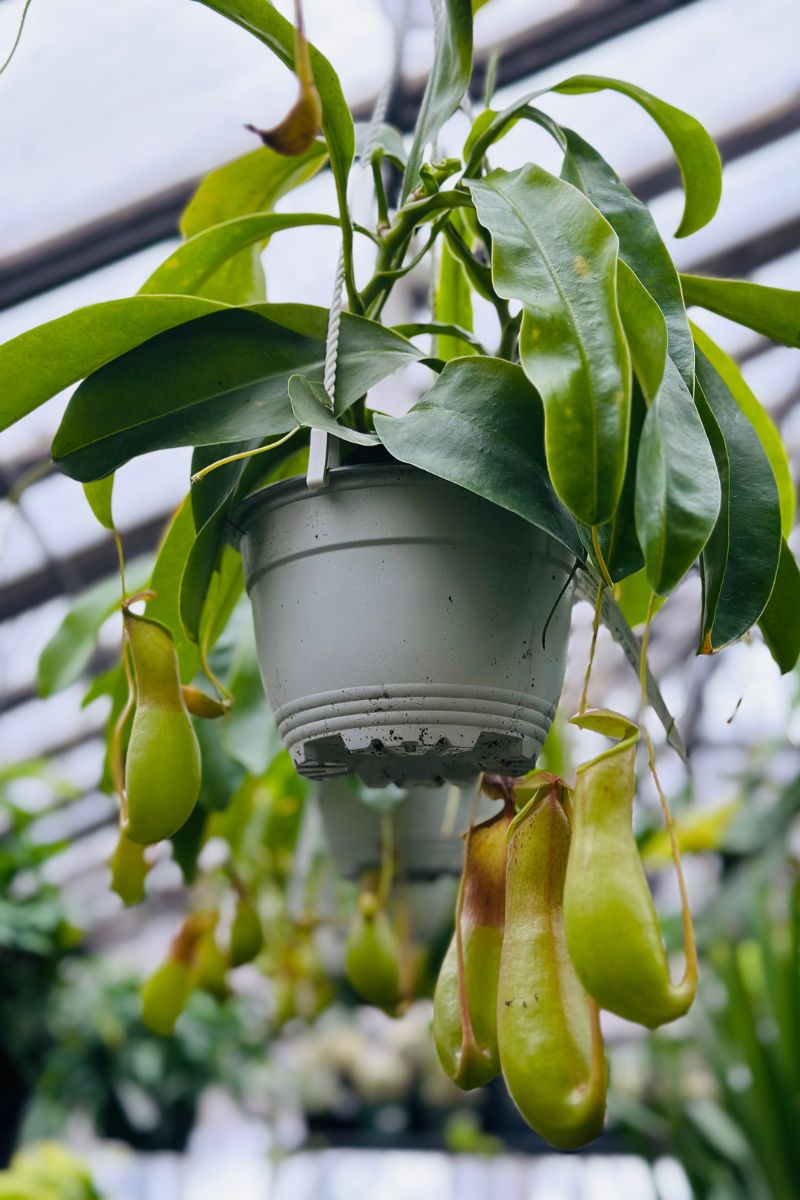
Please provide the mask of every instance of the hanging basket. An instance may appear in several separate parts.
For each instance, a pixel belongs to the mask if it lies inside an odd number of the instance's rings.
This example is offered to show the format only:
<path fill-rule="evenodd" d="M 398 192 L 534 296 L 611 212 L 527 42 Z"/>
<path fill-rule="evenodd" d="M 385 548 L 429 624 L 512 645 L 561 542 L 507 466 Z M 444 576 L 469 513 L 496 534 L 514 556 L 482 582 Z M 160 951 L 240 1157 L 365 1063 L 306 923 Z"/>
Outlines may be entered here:
<path fill-rule="evenodd" d="M 370 464 L 332 469 L 326 486 L 311 491 L 302 477 L 276 483 L 246 500 L 234 513 L 232 540 L 241 550 L 265 689 L 283 739 L 301 776 L 320 780 L 355 771 L 369 786 L 468 784 L 484 771 L 516 776 L 532 768 L 551 723 L 563 684 L 571 605 L 570 587 L 559 599 L 573 565 L 567 552 L 554 540 L 520 518 L 459 487 L 407 466 Z M 545 649 L 541 635 L 549 616 Z"/>

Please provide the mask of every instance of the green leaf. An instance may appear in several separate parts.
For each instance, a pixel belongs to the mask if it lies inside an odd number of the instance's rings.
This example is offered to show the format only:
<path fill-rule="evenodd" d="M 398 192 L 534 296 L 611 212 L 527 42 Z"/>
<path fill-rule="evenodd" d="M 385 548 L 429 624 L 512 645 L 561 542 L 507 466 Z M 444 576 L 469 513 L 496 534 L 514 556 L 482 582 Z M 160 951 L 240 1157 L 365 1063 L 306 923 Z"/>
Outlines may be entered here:
<path fill-rule="evenodd" d="M 228 531 L 228 515 L 233 507 L 276 470 L 284 459 L 292 455 L 294 448 L 291 440 L 266 455 L 242 460 L 211 474 L 202 482 L 201 487 L 218 475 L 228 474 L 223 487 L 214 492 L 214 506 L 204 523 L 197 525 L 197 534 L 187 557 L 181 580 L 179 601 L 181 622 L 187 637 L 194 643 L 198 640 L 201 621 L 217 567 L 224 550 Z"/>
<path fill-rule="evenodd" d="M 745 281 L 714 278 L 683 274 L 680 276 L 686 304 L 699 306 L 758 332 L 776 342 L 795 348 L 800 347 L 800 291 L 769 287 Z"/>
<path fill-rule="evenodd" d="M 442 239 L 438 267 L 438 274 L 433 303 L 433 318 L 443 325 L 456 326 L 471 333 L 473 326 L 473 315 L 470 283 L 461 261 L 452 250 L 446 239 Z M 444 361 L 467 354 L 478 353 L 461 337 L 442 332 L 438 335 L 436 343 L 436 354 Z M 463 235 L 463 228 L 458 221 L 458 212 L 451 218 Z"/>
<path fill-rule="evenodd" d="M 681 110 L 659 99 L 638 86 L 617 79 L 591 75 L 575 75 L 551 89 L 562 94 L 582 94 L 605 90 L 617 91 L 638 103 L 659 126 L 672 145 L 683 180 L 685 203 L 683 215 L 675 236 L 680 237 L 687 236 L 703 227 L 712 219 L 718 207 L 722 189 L 722 169 L 719 153 L 713 140 L 697 120 Z"/>
<path fill-rule="evenodd" d="M 648 582 L 655 593 L 665 595 L 674 588 L 701 552 L 713 529 L 720 511 L 721 491 L 714 456 L 701 420 L 690 394 L 674 363 L 668 358 L 663 384 L 645 419 L 638 453 L 635 507 L 636 532 L 644 553 Z"/>
<path fill-rule="evenodd" d="M 393 457 L 456 484 L 520 516 L 557 539 L 571 553 L 582 559 L 584 554 L 573 521 L 556 496 L 549 479 L 544 452 L 544 417 L 540 398 L 518 366 L 496 358 L 472 357 L 451 361 L 428 392 L 403 419 L 376 414 L 373 421 L 380 438 Z"/>
<path fill-rule="evenodd" d="M 343 238 L 346 258 L 349 257 L 352 243 L 352 229 L 347 218 L 347 182 L 355 151 L 355 138 L 353 122 L 338 76 L 331 64 L 314 46 L 308 46 L 315 84 L 323 107 L 322 124 L 336 186 L 340 215 L 343 219 Z M 198 0 L 202 4 L 214 10 L 249 32 L 270 49 L 291 71 L 294 67 L 295 33 L 293 25 L 265 0 Z"/>
<path fill-rule="evenodd" d="M 782 541 L 778 570 L 770 599 L 759 620 L 759 626 L 769 650 L 783 674 L 793 669 L 800 657 L 800 621 L 797 616 L 800 611 L 800 570 L 784 537 Z"/>
<path fill-rule="evenodd" d="M 266 698 L 261 677 L 252 621 L 248 620 L 244 625 L 226 683 L 233 698 L 231 712 L 225 719 L 221 732 L 222 747 L 233 761 L 243 766 L 251 775 L 258 776 L 264 773 L 272 760 L 282 750 L 283 745 Z"/>
<path fill-rule="evenodd" d="M 302 155 L 290 157 L 281 155 L 266 146 L 256 149 L 212 171 L 202 180 L 181 216 L 180 231 L 187 240 L 205 230 L 251 213 L 266 212 L 282 197 L 317 173 L 326 160 L 327 152 L 323 144 L 317 141 Z"/>
<path fill-rule="evenodd" d="M 356 147 L 356 157 L 362 160 L 366 159 L 369 153 L 377 149 L 381 151 L 384 158 L 392 162 L 399 170 L 404 171 L 407 161 L 407 156 L 402 132 L 394 126 L 386 123 L 379 123 L 374 128 L 371 121 L 357 122 L 355 127 Z"/>
<path fill-rule="evenodd" d="M 121 595 L 119 575 L 115 574 L 103 579 L 81 594 L 70 608 L 56 631 L 46 644 L 39 657 L 37 679 L 39 696 L 48 697 L 64 689 L 80 678 L 97 648 L 99 632 L 104 623 L 120 607 Z M 133 590 L 138 590 L 147 584 L 152 561 L 149 557 L 134 560 L 127 568 L 128 586 Z"/>
<path fill-rule="evenodd" d="M 690 391 L 694 390 L 694 347 L 678 274 L 649 209 L 628 189 L 598 152 L 572 130 L 562 129 L 567 148 L 561 176 L 585 193 L 607 220 L 618 235 L 620 257 L 636 275 L 663 312 L 668 332 L 668 350 Z"/>
<path fill-rule="evenodd" d="M 621 258 L 618 264 L 618 298 L 620 315 L 631 355 L 633 369 L 648 404 L 654 400 L 663 379 L 667 353 L 668 340 L 666 323 L 660 308 L 642 283 Z"/>
<path fill-rule="evenodd" d="M 630 411 L 631 372 L 629 356 L 618 309 L 616 287 L 619 239 L 591 202 L 575 188 L 532 164 L 512 173 L 496 171 L 483 180 L 468 182 L 480 220 L 492 233 L 492 271 L 496 289 L 503 298 L 521 301 L 525 309 L 520 338 L 521 363 L 542 397 L 545 413 L 545 433 L 548 467 L 557 494 L 578 519 L 591 527 L 610 520 L 618 503 L 625 472 Z"/>
<path fill-rule="evenodd" d="M 641 645 L 619 606 L 609 591 L 605 588 L 601 606 L 601 620 L 621 648 L 627 661 L 638 678 L 640 666 Z M 646 673 L 646 693 L 650 704 L 661 722 L 667 736 L 667 741 L 683 761 L 687 762 L 687 752 L 674 718 L 669 711 L 654 677 L 648 667 Z M 578 571 L 576 577 L 575 596 L 595 606 L 597 582 L 585 571 Z"/>
<path fill-rule="evenodd" d="M 620 580 L 614 587 L 614 598 L 627 622 L 632 627 L 645 623 L 650 605 L 651 597 L 653 598 L 653 615 L 665 602 L 664 597 L 653 597 L 644 568 Z"/>
<path fill-rule="evenodd" d="M 754 429 L 773 470 L 780 499 L 782 532 L 785 537 L 789 535 L 794 525 L 796 510 L 796 494 L 787 452 L 782 442 L 779 431 L 745 381 L 736 363 L 697 326 L 691 325 L 696 344 L 725 383 L 737 404 Z"/>
<path fill-rule="evenodd" d="M 304 376 L 296 375 L 290 378 L 288 388 L 292 408 L 297 424 L 302 427 L 322 430 L 343 440 L 362 446 L 371 446 L 379 444 L 380 440 L 376 435 L 358 431 L 340 423 L 327 406 L 324 386 L 320 383 L 307 380 Z"/>
<path fill-rule="evenodd" d="M 458 107 L 466 91 L 472 71 L 472 12 L 470 0 L 443 0 L 443 15 L 441 35 L 437 40 L 433 62 L 418 116 L 403 182 L 401 202 L 405 202 L 417 185 L 426 146 L 436 138 L 443 125 Z"/>
<path fill-rule="evenodd" d="M 702 353 L 697 352 L 698 410 L 703 416 L 703 401 L 710 408 L 724 444 L 721 448 L 715 432 L 709 436 L 716 453 L 722 488 L 722 501 L 718 520 L 704 549 L 701 561 L 704 589 L 700 652 L 713 653 L 744 635 L 758 619 L 769 600 L 778 567 L 781 545 L 780 505 L 773 472 L 754 430 L 737 405 L 725 383 Z"/>
<path fill-rule="evenodd" d="M 204 294 L 207 290 L 207 283 L 218 279 L 220 268 L 238 258 L 246 247 L 255 247 L 259 254 L 272 234 L 282 230 L 310 226 L 339 226 L 339 218 L 324 214 L 301 214 L 264 212 L 238 218 L 204 230 L 182 244 L 157 268 L 140 289 L 140 294 Z M 230 275 L 226 280 L 225 297 L 219 297 L 219 287 L 214 288 L 215 298 L 226 298 L 232 302 L 247 303 L 253 298 L 258 299 L 255 287 L 241 289 L 242 275 L 237 268 L 236 283 Z"/>
<path fill-rule="evenodd" d="M 268 147 L 263 147 L 238 158 L 213 171 L 204 178 L 183 213 L 180 224 L 181 233 L 187 240 L 210 228 L 252 213 L 271 211 L 278 199 L 316 174 L 328 157 L 323 143 L 315 142 L 304 154 L 292 157 L 282 156 Z M 220 266 L 203 282 L 201 294 L 231 303 L 249 303 L 266 300 L 265 283 L 261 257 L 265 242 L 249 245 Z M 151 286 L 148 291 L 160 290 Z"/>
<path fill-rule="evenodd" d="M 179 605 L 180 584 L 187 559 L 195 537 L 195 531 L 191 505 L 186 497 L 171 520 L 159 547 L 149 584 L 156 596 L 147 602 L 146 615 L 166 626 L 172 635 L 179 663 L 181 679 L 185 683 L 191 682 L 200 667 L 197 646 L 186 637 L 180 618 Z"/>
<path fill-rule="evenodd" d="M 114 476 L 112 475 L 100 480 L 84 484 L 84 493 L 95 517 L 104 528 L 111 531 L 115 529 L 112 510 L 112 500 L 114 480 Z"/>
<path fill-rule="evenodd" d="M 224 310 L 225 306 L 210 300 L 168 296 L 137 296 L 85 307 L 19 335 L 0 346 L 0 376 L 4 383 L 0 400 L 0 432 L 64 389 L 154 336 L 208 314 Z"/>
<path fill-rule="evenodd" d="M 286 388 L 291 374 L 323 375 L 327 311 L 310 306 L 265 304 L 248 309 L 227 309 L 158 336 L 88 378 L 74 393 L 53 443 L 53 457 L 65 473 L 83 481 L 101 477 L 137 455 L 157 449 L 181 445 L 219 444 L 284 433 L 295 423 Z M 381 379 L 422 356 L 413 345 L 387 328 L 347 313 L 342 318 L 336 407 L 342 412 Z"/>

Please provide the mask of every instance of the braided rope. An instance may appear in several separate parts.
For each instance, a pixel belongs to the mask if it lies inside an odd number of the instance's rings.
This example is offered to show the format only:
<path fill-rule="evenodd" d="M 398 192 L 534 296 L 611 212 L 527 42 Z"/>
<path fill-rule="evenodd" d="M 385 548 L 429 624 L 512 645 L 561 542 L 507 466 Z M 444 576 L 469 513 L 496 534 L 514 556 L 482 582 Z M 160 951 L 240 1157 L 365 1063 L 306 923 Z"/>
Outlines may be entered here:
<path fill-rule="evenodd" d="M 325 350 L 324 381 L 326 400 L 332 412 L 335 406 L 335 392 L 342 313 L 344 301 L 344 286 L 345 278 L 344 245 L 339 253 L 328 321 Z M 377 146 L 380 128 L 384 122 L 395 83 L 401 67 L 401 55 L 404 25 L 407 20 L 407 3 L 403 21 L 395 27 L 395 50 L 392 70 L 376 98 L 371 117 L 364 152 L 358 164 L 363 171 L 370 165 L 372 153 Z M 433 1 L 441 6 L 441 0 Z"/>

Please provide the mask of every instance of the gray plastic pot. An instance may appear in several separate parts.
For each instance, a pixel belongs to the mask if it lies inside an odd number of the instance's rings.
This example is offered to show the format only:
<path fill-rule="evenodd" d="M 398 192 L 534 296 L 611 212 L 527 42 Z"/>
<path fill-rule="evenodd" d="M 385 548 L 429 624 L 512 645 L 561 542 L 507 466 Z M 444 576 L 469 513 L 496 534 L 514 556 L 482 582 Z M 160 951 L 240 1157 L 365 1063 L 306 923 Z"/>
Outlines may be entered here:
<path fill-rule="evenodd" d="M 370 786 L 456 783 L 465 786 L 482 771 L 521 776 L 533 766 L 552 720 L 563 684 L 571 605 L 571 589 L 558 600 L 573 564 L 568 553 L 554 540 L 519 517 L 435 476 L 399 464 L 344 467 L 332 470 L 326 487 L 309 491 L 303 477 L 279 482 L 248 498 L 232 515 L 232 541 L 241 548 L 264 684 L 280 733 L 300 774 L 318 780 L 354 771 Z M 549 615 L 546 649 L 542 649 L 542 630 Z"/>
<path fill-rule="evenodd" d="M 468 826 L 472 812 L 475 788 L 461 789 L 448 786 L 440 788 L 413 787 L 387 811 L 391 819 L 396 865 L 399 875 L 409 880 L 427 880 L 443 874 L 460 875 L 463 863 L 463 834 Z M 341 875 L 348 879 L 357 880 L 367 871 L 380 867 L 382 855 L 382 813 L 378 808 L 363 801 L 347 778 L 320 784 L 318 796 L 322 827 L 325 843 Z M 481 821 L 502 810 L 500 803 L 481 795 L 476 812 L 476 821 Z"/>

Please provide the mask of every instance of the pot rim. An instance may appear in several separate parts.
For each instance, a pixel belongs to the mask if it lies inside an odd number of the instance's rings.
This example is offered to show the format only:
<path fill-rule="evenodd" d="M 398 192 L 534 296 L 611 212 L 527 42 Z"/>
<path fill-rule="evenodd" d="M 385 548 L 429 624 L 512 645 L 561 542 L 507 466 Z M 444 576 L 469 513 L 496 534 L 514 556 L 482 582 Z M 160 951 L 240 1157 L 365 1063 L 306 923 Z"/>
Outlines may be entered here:
<path fill-rule="evenodd" d="M 226 519 L 228 540 L 236 549 L 240 549 L 241 539 L 246 535 L 248 522 L 266 508 L 280 507 L 295 500 L 307 499 L 311 500 L 348 486 L 380 486 L 394 482 L 424 480 L 431 485 L 457 489 L 469 495 L 477 495 L 461 486 L 400 461 L 396 463 L 372 463 L 352 464 L 331 468 L 328 473 L 328 481 L 322 488 L 308 489 L 305 475 L 298 475 L 267 485 L 244 499 L 228 514 Z"/>

